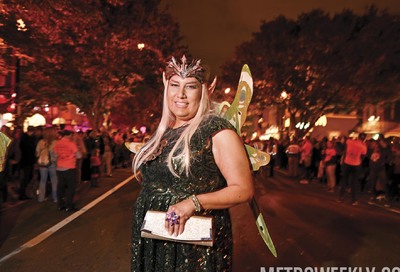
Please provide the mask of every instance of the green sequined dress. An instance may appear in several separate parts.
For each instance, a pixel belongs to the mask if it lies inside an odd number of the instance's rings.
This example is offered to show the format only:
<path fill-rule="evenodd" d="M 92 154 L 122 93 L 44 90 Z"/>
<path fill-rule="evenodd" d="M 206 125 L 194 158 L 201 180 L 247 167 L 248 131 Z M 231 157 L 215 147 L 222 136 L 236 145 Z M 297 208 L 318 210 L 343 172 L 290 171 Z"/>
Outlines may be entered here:
<path fill-rule="evenodd" d="M 165 162 L 170 151 L 182 132 L 184 128 L 168 129 L 164 136 L 166 145 L 155 159 L 147 162 L 140 168 L 142 175 L 141 192 L 136 202 L 133 220 L 132 243 L 131 271 L 219 271 L 232 271 L 232 233 L 229 209 L 205 211 L 204 215 L 213 216 L 213 226 L 215 230 L 215 238 L 213 247 L 185 244 L 144 238 L 140 238 L 140 228 L 147 210 L 167 211 L 168 207 L 194 194 L 201 194 L 216 191 L 228 185 L 219 170 L 213 158 L 211 137 L 223 129 L 235 129 L 228 121 L 215 115 L 209 115 L 200 125 L 191 140 L 191 174 L 187 178 L 183 170 L 176 169 L 177 173 L 182 171 L 181 178 L 177 178 L 171 174 Z M 179 169 L 179 161 L 173 164 Z"/>

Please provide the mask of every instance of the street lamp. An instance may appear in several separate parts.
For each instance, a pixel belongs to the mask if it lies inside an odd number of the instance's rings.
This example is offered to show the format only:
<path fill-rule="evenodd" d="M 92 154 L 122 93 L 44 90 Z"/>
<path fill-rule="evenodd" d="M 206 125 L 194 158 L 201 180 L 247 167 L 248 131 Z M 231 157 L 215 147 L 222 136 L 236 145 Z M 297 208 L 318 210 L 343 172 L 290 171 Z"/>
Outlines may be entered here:
<path fill-rule="evenodd" d="M 282 129 L 282 133 L 285 132 L 286 132 L 287 135 L 285 136 L 289 137 L 290 127 L 290 113 L 289 111 L 289 116 L 287 119 L 288 105 L 288 101 L 290 98 L 290 94 L 287 93 L 286 90 L 283 90 L 280 95 L 280 98 L 281 100 L 284 104 L 284 111 L 280 125 L 281 125 Z"/>

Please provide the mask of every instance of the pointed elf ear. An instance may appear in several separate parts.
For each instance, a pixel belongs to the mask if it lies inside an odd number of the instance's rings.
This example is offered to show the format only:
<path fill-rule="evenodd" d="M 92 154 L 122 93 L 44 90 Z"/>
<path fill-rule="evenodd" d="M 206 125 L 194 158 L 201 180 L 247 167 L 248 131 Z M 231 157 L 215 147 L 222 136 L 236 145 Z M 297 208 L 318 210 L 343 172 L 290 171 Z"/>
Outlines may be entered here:
<path fill-rule="evenodd" d="M 210 85 L 208 89 L 208 92 L 210 96 L 214 91 L 216 86 L 217 78 L 216 76 Z"/>
<path fill-rule="evenodd" d="M 162 75 L 164 87 L 166 87 L 167 81 L 166 76 L 164 71 Z"/>

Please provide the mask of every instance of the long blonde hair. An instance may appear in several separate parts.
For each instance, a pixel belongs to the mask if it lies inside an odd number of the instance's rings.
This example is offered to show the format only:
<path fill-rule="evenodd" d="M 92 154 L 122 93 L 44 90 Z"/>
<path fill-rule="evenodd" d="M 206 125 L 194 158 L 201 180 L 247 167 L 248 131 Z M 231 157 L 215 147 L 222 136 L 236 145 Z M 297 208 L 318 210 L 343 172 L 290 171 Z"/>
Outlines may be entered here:
<path fill-rule="evenodd" d="M 173 166 L 173 158 L 178 157 L 183 157 L 183 166 L 185 170 L 186 176 L 189 176 L 190 170 L 190 140 L 204 118 L 207 115 L 211 112 L 210 103 L 207 84 L 203 82 L 201 90 L 202 91 L 198 110 L 196 114 L 181 134 L 168 156 L 167 160 L 167 164 L 170 171 L 174 176 L 179 177 Z M 153 136 L 141 149 L 136 155 L 133 160 L 133 172 L 137 175 L 140 167 L 158 148 L 167 128 L 176 120 L 169 108 L 167 96 L 169 80 L 167 80 L 164 87 L 163 108 L 161 120 Z M 174 155 L 176 150 L 180 150 L 180 153 Z M 183 148 L 179 147 L 183 146 Z"/>
<path fill-rule="evenodd" d="M 57 141 L 57 131 L 55 127 L 53 126 L 49 127 L 44 128 L 43 133 L 43 139 L 47 144 L 49 147 L 56 139 Z"/>

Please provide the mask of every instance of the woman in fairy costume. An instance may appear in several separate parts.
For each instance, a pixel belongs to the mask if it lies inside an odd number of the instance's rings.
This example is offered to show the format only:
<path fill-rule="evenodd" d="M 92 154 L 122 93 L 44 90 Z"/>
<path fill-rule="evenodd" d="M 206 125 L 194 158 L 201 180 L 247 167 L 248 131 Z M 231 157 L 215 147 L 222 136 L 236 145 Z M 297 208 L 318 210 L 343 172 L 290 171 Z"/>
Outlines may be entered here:
<path fill-rule="evenodd" d="M 199 60 L 190 62 L 183 56 L 180 62 L 172 58 L 168 64 L 164 76 L 164 93 L 162 117 L 157 129 L 151 139 L 140 149 L 133 161 L 133 170 L 137 175 L 140 171 L 142 189 L 135 206 L 133 224 L 131 271 L 232 271 L 232 232 L 229 208 L 252 199 L 254 190 L 249 160 L 243 144 L 234 127 L 226 120 L 211 113 L 209 95 L 216 84 L 207 85 L 207 72 Z M 165 227 L 173 237 L 184 232 L 185 222 L 193 215 L 213 216 L 214 245 L 210 247 L 157 240 L 140 237 L 140 228 L 147 210 L 165 211 L 167 219 L 173 217 L 174 221 L 166 220 Z"/>

